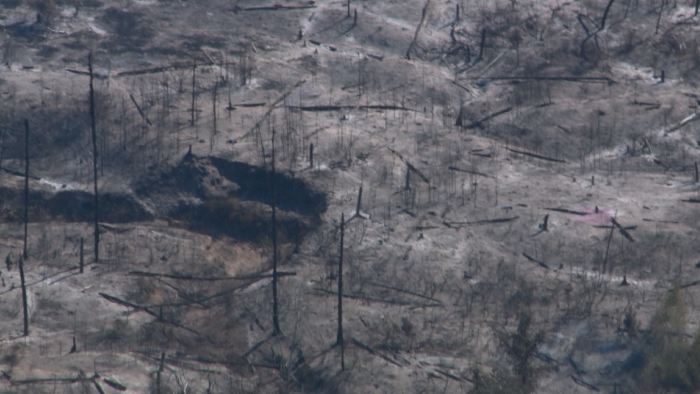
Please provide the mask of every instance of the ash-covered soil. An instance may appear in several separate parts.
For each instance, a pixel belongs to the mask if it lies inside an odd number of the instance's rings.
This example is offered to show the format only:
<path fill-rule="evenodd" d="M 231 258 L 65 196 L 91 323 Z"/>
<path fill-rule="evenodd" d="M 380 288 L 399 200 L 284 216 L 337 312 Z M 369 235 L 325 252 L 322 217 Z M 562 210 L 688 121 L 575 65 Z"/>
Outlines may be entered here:
<path fill-rule="evenodd" d="M 345 393 L 587 393 L 695 392 L 700 390 L 700 317 L 694 308 L 700 286 L 698 245 L 700 125 L 700 18 L 695 0 L 483 1 L 479 0 L 203 1 L 0 0 L 0 257 L 6 261 L 0 268 L 0 391 L 15 393 L 125 392 L 134 393 L 338 392 Z M 88 54 L 92 52 L 99 198 L 99 260 L 95 261 L 93 171 Z M 29 123 L 26 285 L 29 333 L 23 336 L 23 302 L 18 265 L 24 246 L 25 118 Z M 343 254 L 342 341 L 338 341 L 338 265 Z M 277 284 L 279 332 L 274 327 L 273 275 Z"/>

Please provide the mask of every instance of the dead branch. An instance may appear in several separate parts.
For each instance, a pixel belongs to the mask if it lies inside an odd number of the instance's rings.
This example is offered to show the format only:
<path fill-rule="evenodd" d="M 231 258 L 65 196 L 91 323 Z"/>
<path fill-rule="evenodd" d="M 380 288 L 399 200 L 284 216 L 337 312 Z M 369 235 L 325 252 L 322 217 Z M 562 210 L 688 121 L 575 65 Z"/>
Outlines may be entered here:
<path fill-rule="evenodd" d="M 400 159 L 400 160 L 406 164 L 410 171 L 411 171 L 417 174 L 425 183 L 430 184 L 429 178 L 426 176 L 412 164 L 406 159 L 400 153 L 389 147 L 386 148 Z"/>
<path fill-rule="evenodd" d="M 558 212 L 582 216 L 588 215 L 589 213 L 581 211 L 577 211 L 563 208 L 544 208 L 545 210 Z"/>
<path fill-rule="evenodd" d="M 132 271 L 127 274 L 132 276 L 153 277 L 158 277 L 179 280 L 204 281 L 212 281 L 245 280 L 258 280 L 272 277 L 272 274 L 259 273 L 239 276 L 214 276 L 206 277 L 182 274 L 170 274 L 150 272 L 140 271 Z M 276 276 L 295 276 L 297 272 L 278 272 Z"/>
<path fill-rule="evenodd" d="M 548 265 L 545 263 L 530 256 L 526 253 L 523 252 L 522 255 L 528 260 L 537 264 L 542 267 L 546 269 L 550 269 Z"/>
<path fill-rule="evenodd" d="M 513 149 L 508 147 L 504 148 L 513 153 L 525 155 L 531 157 L 542 160 L 559 163 L 566 163 L 566 161 L 562 159 L 557 159 L 537 154 L 525 151 Z"/>
<path fill-rule="evenodd" d="M 266 6 L 242 7 L 238 6 L 234 6 L 233 11 L 235 13 L 241 12 L 260 11 L 282 11 L 299 10 L 317 8 L 313 1 L 309 1 L 308 4 L 290 5 L 285 5 L 277 4 Z"/>
<path fill-rule="evenodd" d="M 425 295 L 408 290 L 402 288 L 381 284 L 373 282 L 366 282 L 370 285 L 381 288 L 396 291 L 400 293 L 406 294 L 421 298 L 437 303 L 442 304 L 442 301 L 436 299 Z"/>
<path fill-rule="evenodd" d="M 622 235 L 631 242 L 635 242 L 631 235 L 615 218 L 611 218 L 613 225 L 617 227 Z"/>
<path fill-rule="evenodd" d="M 267 118 L 280 102 L 284 101 L 293 91 L 306 82 L 305 80 L 301 80 L 296 83 L 283 94 L 272 103 L 268 107 L 268 108 L 260 119 L 246 134 L 241 137 L 241 139 L 247 138 L 247 137 L 255 132 L 258 128 Z"/>
<path fill-rule="evenodd" d="M 318 106 L 287 106 L 291 110 L 295 110 L 309 112 L 325 112 L 345 110 L 386 110 L 407 111 L 416 112 L 416 110 L 409 108 L 401 106 L 389 105 L 363 105 L 353 106 L 345 105 L 347 106 L 335 105 L 320 105 Z"/>
<path fill-rule="evenodd" d="M 459 168 L 454 166 L 450 166 L 449 165 L 448 170 L 458 172 L 466 173 L 470 174 L 484 177 L 489 178 L 495 178 L 492 176 L 487 174 L 472 170 Z"/>
<path fill-rule="evenodd" d="M 482 127 L 483 123 L 494 118 L 512 111 L 513 107 L 508 107 L 503 109 L 502 109 L 486 116 L 483 118 L 473 122 L 465 127 L 468 129 L 470 129 L 478 127 Z"/>
<path fill-rule="evenodd" d="M 134 94 L 129 94 L 129 96 L 131 100 L 138 112 L 142 118 L 147 124 L 148 126 L 152 126 L 152 123 L 144 113 L 138 104 L 133 95 Z"/>
<path fill-rule="evenodd" d="M 412 40 L 406 52 L 405 56 L 407 60 L 411 60 L 411 53 L 416 44 L 417 40 L 426 18 L 431 1 L 432 0 L 427 0 L 422 10 L 421 18 L 418 25 L 416 29 Z"/>
<path fill-rule="evenodd" d="M 574 375 L 571 375 L 572 380 L 577 384 L 591 390 L 597 392 L 601 390 L 597 387 L 591 384 L 586 382 L 582 379 Z"/>

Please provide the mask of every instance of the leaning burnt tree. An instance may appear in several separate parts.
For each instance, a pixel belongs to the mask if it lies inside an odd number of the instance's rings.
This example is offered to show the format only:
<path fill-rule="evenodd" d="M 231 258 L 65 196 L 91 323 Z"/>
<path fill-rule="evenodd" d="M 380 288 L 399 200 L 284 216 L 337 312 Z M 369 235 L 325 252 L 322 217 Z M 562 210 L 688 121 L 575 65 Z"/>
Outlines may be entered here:
<path fill-rule="evenodd" d="M 94 79 L 92 59 L 92 52 L 90 52 L 88 57 L 89 77 L 89 96 L 90 112 L 93 161 L 94 198 L 94 258 L 95 262 L 99 262 L 99 242 L 100 238 L 99 231 L 99 208 L 98 185 L 97 163 L 98 159 L 95 108 L 94 95 Z"/>
<path fill-rule="evenodd" d="M 277 267 L 278 263 L 277 248 L 276 214 L 276 204 L 275 181 L 276 174 L 275 163 L 275 130 L 273 127 L 272 131 L 271 162 L 271 183 L 272 227 L 273 266 L 272 279 L 273 307 L 272 315 L 273 321 L 273 335 L 278 335 L 282 333 L 279 326 L 278 299 L 278 282 Z"/>
<path fill-rule="evenodd" d="M 29 335 L 28 314 L 28 307 L 25 276 L 24 271 L 24 260 L 28 257 L 27 248 L 28 218 L 29 183 L 29 125 L 28 120 L 25 119 L 24 123 L 25 127 L 24 156 L 25 156 L 24 191 L 24 225 L 23 248 L 23 253 L 19 260 L 19 266 L 21 286 L 22 295 L 23 317 L 23 334 L 25 337 Z"/>
<path fill-rule="evenodd" d="M 344 218 L 344 214 L 341 214 L 340 233 L 340 248 L 339 253 L 338 276 L 338 299 L 337 314 L 338 312 L 337 321 L 337 336 L 335 346 L 340 346 L 341 362 L 341 369 L 345 370 L 344 354 L 345 346 L 343 332 L 342 302 L 343 292 L 343 260 L 344 238 L 344 226 L 345 222 Z"/>

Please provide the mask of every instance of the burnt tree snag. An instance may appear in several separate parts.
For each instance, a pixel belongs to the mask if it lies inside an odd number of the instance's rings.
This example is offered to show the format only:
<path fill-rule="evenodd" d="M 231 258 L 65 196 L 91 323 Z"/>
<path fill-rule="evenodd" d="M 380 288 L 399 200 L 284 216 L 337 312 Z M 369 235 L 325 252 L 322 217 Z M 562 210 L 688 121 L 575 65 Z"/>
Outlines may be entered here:
<path fill-rule="evenodd" d="M 192 65 L 192 78 L 191 101 L 191 123 L 190 121 L 191 126 L 195 126 L 195 116 L 196 86 L 196 60 L 195 60 Z"/>
<path fill-rule="evenodd" d="M 272 318 L 273 322 L 273 335 L 277 335 L 281 333 L 279 325 L 278 302 L 278 283 L 277 266 L 278 262 L 277 249 L 276 213 L 276 205 L 275 182 L 276 173 L 275 164 L 275 130 L 273 127 L 272 131 L 271 162 L 271 189 L 272 211 L 272 231 L 273 263 L 272 282 L 273 304 Z"/>
<path fill-rule="evenodd" d="M 412 40 L 406 52 L 405 56 L 407 60 L 411 60 L 411 53 L 417 43 L 418 38 L 421 30 L 425 22 L 425 21 L 431 1 L 432 0 L 427 0 L 422 10 L 421 18 L 418 25 L 416 29 Z"/>
<path fill-rule="evenodd" d="M 28 311 L 28 305 L 27 298 L 26 283 L 24 271 L 24 257 L 20 255 L 19 262 L 19 266 L 21 285 L 22 295 L 23 317 L 23 336 L 29 336 Z"/>
<path fill-rule="evenodd" d="M 24 204 L 24 208 L 23 219 L 24 223 L 23 246 L 23 257 L 27 258 L 28 254 L 27 249 L 28 223 L 28 211 L 29 189 L 29 123 L 26 118 L 24 122 L 25 128 L 25 141 L 24 148 L 25 163 L 24 178 L 24 192 L 23 196 Z"/>
<path fill-rule="evenodd" d="M 94 77 L 92 61 L 92 52 L 90 52 L 88 57 L 89 77 L 89 96 L 90 110 L 91 130 L 93 157 L 93 161 L 94 211 L 94 258 L 95 262 L 99 262 L 99 244 L 100 236 L 98 223 L 99 221 L 99 206 L 98 183 L 97 167 L 98 159 L 97 144 L 96 123 L 94 95 Z"/>
<path fill-rule="evenodd" d="M 337 308 L 338 314 L 338 321 L 336 346 L 340 346 L 341 358 L 341 368 L 343 371 L 345 366 L 344 359 L 344 346 L 343 327 L 342 308 L 343 286 L 343 260 L 344 238 L 344 214 L 341 214 L 340 233 L 340 248 L 339 253 L 338 276 L 338 304 Z"/>
<path fill-rule="evenodd" d="M 79 261 L 79 272 L 82 274 L 84 271 L 84 238 L 81 237 L 80 242 Z"/>

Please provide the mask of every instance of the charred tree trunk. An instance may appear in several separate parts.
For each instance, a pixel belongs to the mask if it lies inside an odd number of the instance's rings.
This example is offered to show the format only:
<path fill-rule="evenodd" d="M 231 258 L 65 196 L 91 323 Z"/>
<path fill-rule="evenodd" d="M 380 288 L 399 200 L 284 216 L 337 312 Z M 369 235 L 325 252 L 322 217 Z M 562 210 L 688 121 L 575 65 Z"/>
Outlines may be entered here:
<path fill-rule="evenodd" d="M 347 17 L 349 18 L 351 15 L 350 11 L 351 5 L 351 0 L 347 0 Z"/>
<path fill-rule="evenodd" d="M 695 183 L 698 183 L 700 180 L 700 175 L 698 169 L 698 164 L 696 161 L 694 164 L 694 179 Z"/>
<path fill-rule="evenodd" d="M 363 188 L 364 187 L 360 186 L 358 194 L 357 202 L 356 207 L 355 216 L 361 216 L 361 206 L 362 200 Z"/>
<path fill-rule="evenodd" d="M 26 118 L 24 122 L 25 128 L 25 137 L 24 152 L 25 156 L 24 185 L 24 192 L 23 196 L 24 204 L 24 210 L 23 219 L 24 223 L 23 246 L 23 257 L 26 259 L 28 255 L 27 248 L 28 226 L 28 211 L 29 189 L 29 123 Z"/>
<path fill-rule="evenodd" d="M 20 276 L 22 295 L 23 317 L 23 336 L 29 336 L 28 310 L 27 294 L 26 287 L 26 283 L 24 271 L 24 257 L 20 255 L 19 262 L 19 266 Z"/>
<path fill-rule="evenodd" d="M 697 16 L 699 14 L 700 10 L 700 0 L 696 0 L 695 5 L 695 9 L 694 16 Z"/>
<path fill-rule="evenodd" d="M 610 246 L 613 235 L 615 229 L 615 225 L 611 223 L 611 231 L 609 235 L 606 247 L 603 264 L 602 271 L 603 274 L 605 274 L 607 269 L 607 263 L 609 251 Z"/>
<path fill-rule="evenodd" d="M 215 135 L 217 132 L 217 118 L 216 107 L 217 103 L 218 85 L 217 83 L 214 84 L 213 93 L 213 122 L 213 131 Z"/>
<path fill-rule="evenodd" d="M 84 273 L 84 240 L 81 236 L 80 243 L 79 262 L 79 271 L 81 274 Z"/>
<path fill-rule="evenodd" d="M 480 45 L 479 52 L 478 60 L 481 60 L 483 57 L 485 47 L 487 30 L 485 29 L 487 28 L 482 28 L 481 35 Z"/>
<path fill-rule="evenodd" d="M 309 164 L 311 169 L 313 169 L 314 165 L 314 145 L 312 142 L 309 147 Z"/>
<path fill-rule="evenodd" d="M 28 184 L 29 174 L 29 127 L 28 120 L 25 119 L 25 171 L 24 194 L 24 231 L 23 254 L 19 260 L 19 267 L 22 295 L 23 317 L 23 334 L 25 337 L 29 335 L 28 316 L 28 308 L 27 301 L 26 284 L 24 272 L 24 261 L 27 257 L 27 237 L 28 215 L 28 204 L 29 188 Z"/>
<path fill-rule="evenodd" d="M 278 304 L 278 283 L 277 266 L 278 262 L 277 249 L 276 213 L 276 204 L 275 181 L 276 174 L 275 163 L 275 129 L 273 128 L 272 133 L 271 162 L 272 160 L 271 169 L 272 167 L 271 178 L 272 216 L 272 233 L 273 255 L 272 291 L 273 293 L 273 335 L 277 335 L 281 333 L 279 325 Z"/>
<path fill-rule="evenodd" d="M 338 312 L 338 322 L 337 333 L 336 346 L 340 346 L 341 356 L 341 369 L 344 370 L 344 346 L 343 325 L 342 308 L 343 286 L 343 260 L 344 238 L 344 214 L 341 214 L 340 233 L 340 245 L 338 271 L 338 304 L 337 308 Z"/>
<path fill-rule="evenodd" d="M 164 367 L 165 353 L 166 352 L 162 352 L 161 355 L 159 365 L 156 376 L 156 394 L 160 394 L 162 393 L 161 388 L 161 375 Z"/>
<path fill-rule="evenodd" d="M 90 91 L 89 95 L 90 107 L 91 132 L 92 138 L 93 160 L 94 199 L 94 258 L 95 262 L 99 262 L 99 242 L 100 238 L 98 221 L 99 223 L 99 206 L 98 183 L 97 167 L 98 159 L 97 143 L 96 124 L 94 93 L 94 80 L 92 60 L 92 53 L 91 51 L 88 58 L 89 74 L 89 85 Z"/>
<path fill-rule="evenodd" d="M 192 71 L 192 81 L 191 104 L 191 126 L 195 126 L 195 111 L 196 89 L 196 61 L 193 62 Z"/>

